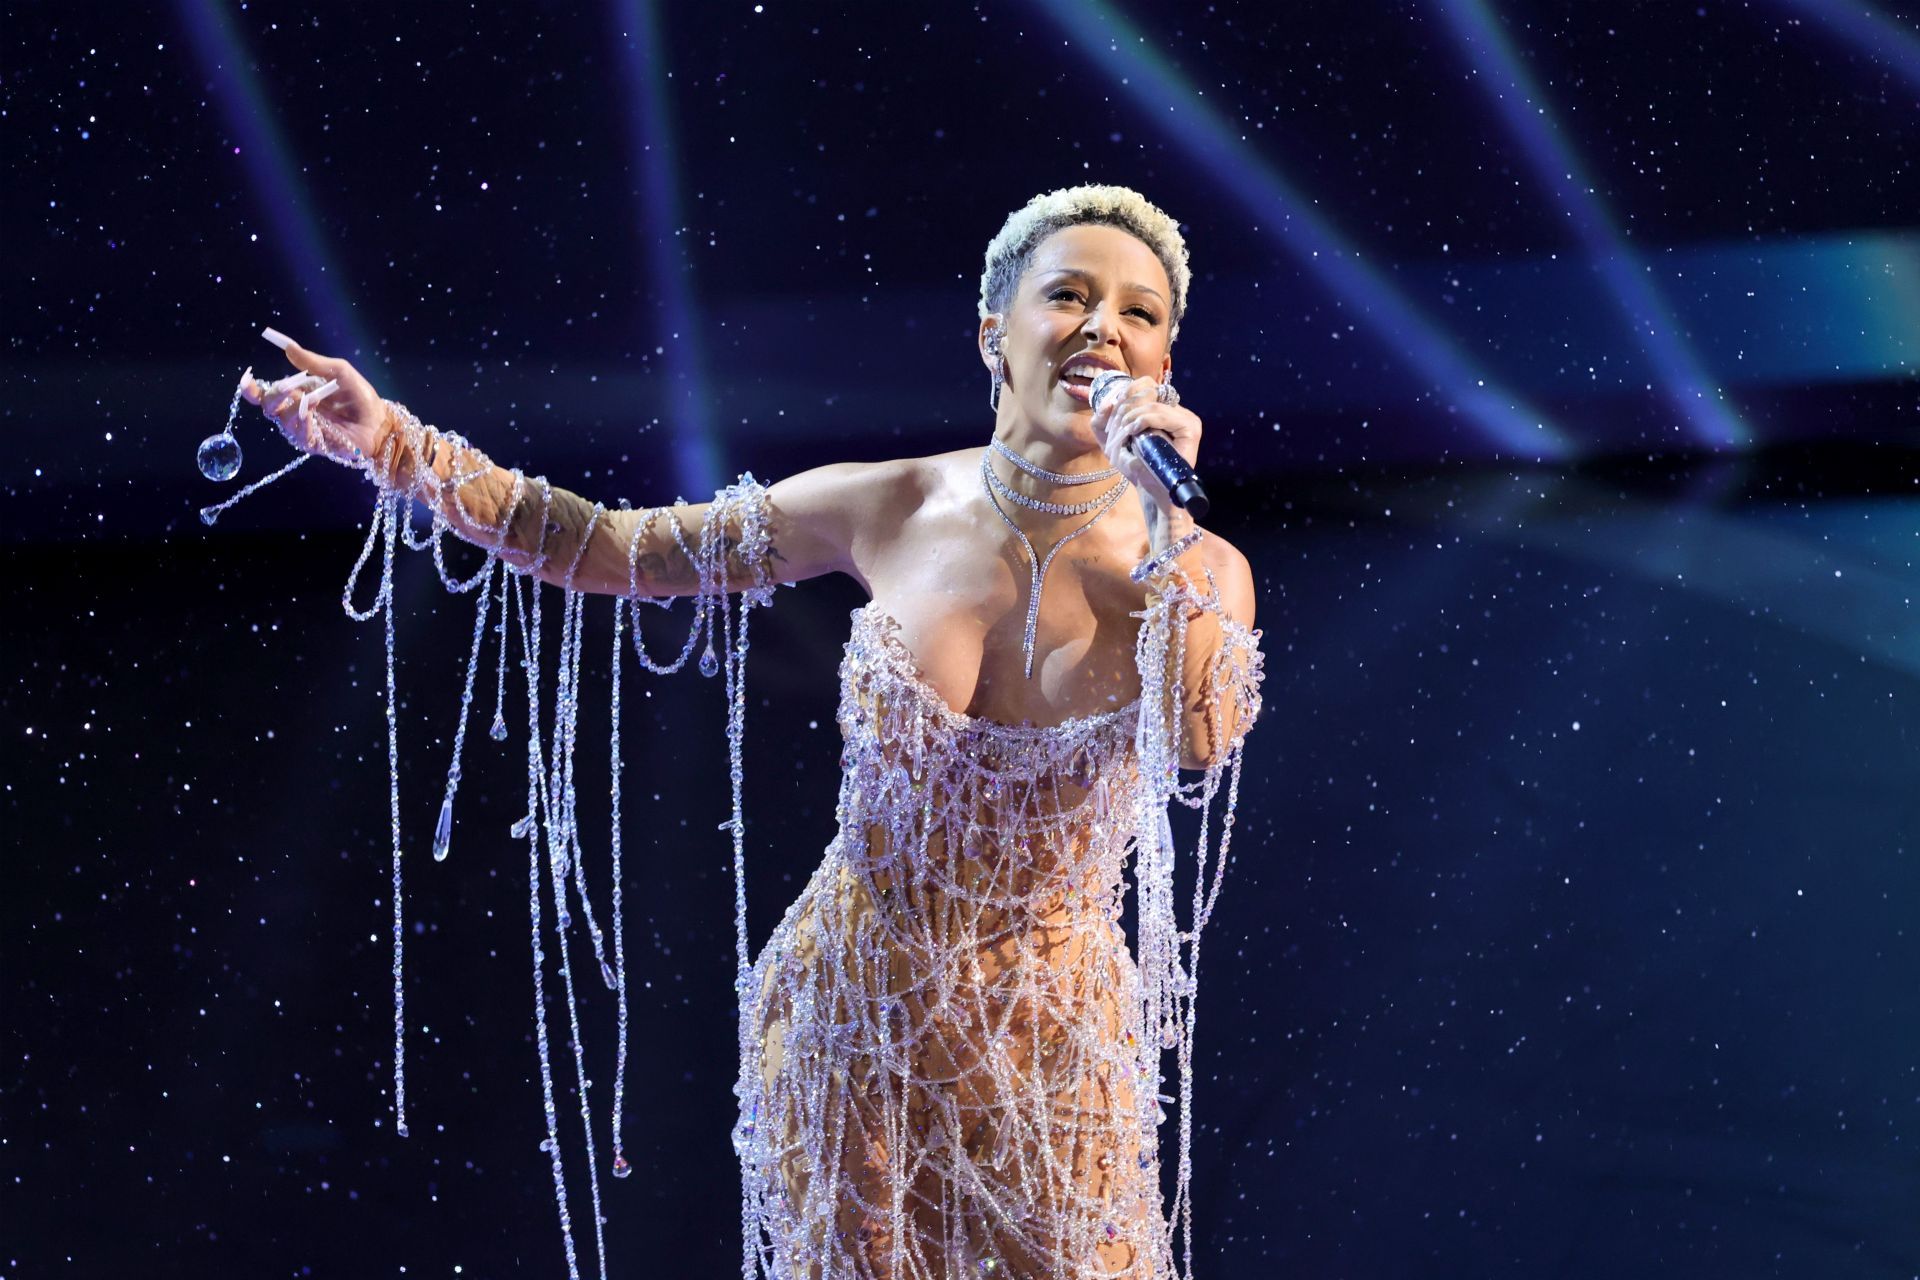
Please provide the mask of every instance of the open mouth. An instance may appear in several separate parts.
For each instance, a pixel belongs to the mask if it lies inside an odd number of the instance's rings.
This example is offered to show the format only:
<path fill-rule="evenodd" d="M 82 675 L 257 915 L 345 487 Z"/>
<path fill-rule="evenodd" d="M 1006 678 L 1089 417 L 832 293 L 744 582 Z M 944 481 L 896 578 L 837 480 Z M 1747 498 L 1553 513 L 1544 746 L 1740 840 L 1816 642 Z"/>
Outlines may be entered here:
<path fill-rule="evenodd" d="M 1112 366 L 1089 360 L 1082 360 L 1077 363 L 1069 362 L 1060 376 L 1059 385 L 1073 398 L 1083 403 L 1091 404 L 1091 386 L 1096 376 L 1110 370 Z"/>

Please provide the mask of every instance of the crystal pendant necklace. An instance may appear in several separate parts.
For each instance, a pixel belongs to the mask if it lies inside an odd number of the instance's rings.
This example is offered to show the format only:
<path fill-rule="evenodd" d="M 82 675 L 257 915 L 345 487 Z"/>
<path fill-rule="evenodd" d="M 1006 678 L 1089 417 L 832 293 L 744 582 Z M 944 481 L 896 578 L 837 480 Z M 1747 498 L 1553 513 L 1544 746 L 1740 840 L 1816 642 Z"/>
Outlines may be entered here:
<path fill-rule="evenodd" d="M 1024 495 L 1007 486 L 991 469 L 990 454 L 997 450 L 1029 474 L 1057 484 L 1086 483 L 1118 474 L 1118 467 L 1090 474 L 1067 476 L 1042 470 L 1007 447 L 995 437 L 991 449 L 982 453 L 981 474 L 987 495 L 997 514 L 1018 538 L 1026 552 L 1030 571 L 1030 591 L 1023 636 L 1024 673 L 1027 679 L 1032 676 L 1039 604 L 1046 573 L 1061 548 L 1088 530 L 1113 507 L 1131 484 L 1124 478 L 1092 500 L 1071 504 L 1058 504 Z M 1090 519 L 1058 539 L 1043 560 L 1037 555 L 1030 539 L 1000 504 L 1001 497 L 1017 505 L 1055 515 L 1092 514 Z"/>

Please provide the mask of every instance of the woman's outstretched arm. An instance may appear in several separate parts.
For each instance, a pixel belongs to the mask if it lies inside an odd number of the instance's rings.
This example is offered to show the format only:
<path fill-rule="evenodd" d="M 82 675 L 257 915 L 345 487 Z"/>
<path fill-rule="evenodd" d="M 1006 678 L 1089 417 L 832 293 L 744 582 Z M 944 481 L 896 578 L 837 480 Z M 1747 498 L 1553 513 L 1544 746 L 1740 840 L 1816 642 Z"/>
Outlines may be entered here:
<path fill-rule="evenodd" d="M 402 406 L 384 400 L 348 361 L 311 352 L 286 339 L 285 353 L 300 373 L 271 384 L 244 377 L 244 397 L 262 407 L 296 446 L 362 468 L 376 484 L 424 501 L 459 536 L 548 582 L 590 592 L 658 597 L 695 594 L 702 588 L 694 557 L 716 505 L 713 501 L 643 509 L 607 509 L 564 489 L 499 464 L 457 435 L 423 424 Z M 723 503 L 726 586 L 729 590 L 801 580 L 835 571 L 858 574 L 853 562 L 855 539 L 901 500 L 896 466 L 849 463 L 816 468 L 781 481 L 768 488 L 764 545 L 746 547 L 737 505 Z"/>

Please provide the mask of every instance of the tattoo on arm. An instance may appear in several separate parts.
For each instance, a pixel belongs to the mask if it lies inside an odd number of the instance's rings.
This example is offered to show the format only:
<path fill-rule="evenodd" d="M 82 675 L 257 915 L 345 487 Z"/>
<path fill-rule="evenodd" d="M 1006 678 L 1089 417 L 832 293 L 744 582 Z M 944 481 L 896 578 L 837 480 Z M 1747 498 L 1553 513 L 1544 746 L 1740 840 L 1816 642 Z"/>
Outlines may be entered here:
<path fill-rule="evenodd" d="M 678 544 L 669 543 L 660 549 L 640 550 L 633 559 L 641 591 L 665 588 L 677 593 L 691 592 L 699 586 L 699 569 Z M 754 581 L 756 567 L 741 555 L 742 540 L 730 531 L 718 531 L 720 546 L 729 586 L 736 591 Z M 776 547 L 769 545 L 766 554 L 769 561 L 785 563 L 787 558 Z M 662 531 L 658 536 L 665 542 L 671 535 Z M 649 530 L 649 540 L 655 535 Z"/>
<path fill-rule="evenodd" d="M 639 554 L 636 560 L 642 590 L 651 587 L 684 587 L 698 580 L 694 567 L 676 548 L 671 557 L 658 551 L 646 551 Z"/>

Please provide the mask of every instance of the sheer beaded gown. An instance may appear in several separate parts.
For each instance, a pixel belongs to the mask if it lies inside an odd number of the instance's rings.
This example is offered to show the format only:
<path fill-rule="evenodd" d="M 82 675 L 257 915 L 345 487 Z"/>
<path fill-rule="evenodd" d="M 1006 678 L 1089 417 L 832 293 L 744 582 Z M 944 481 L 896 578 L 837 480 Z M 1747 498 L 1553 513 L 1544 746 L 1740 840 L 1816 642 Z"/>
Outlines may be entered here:
<path fill-rule="evenodd" d="M 841 671 L 840 728 L 845 741 L 837 839 L 755 963 L 743 1018 L 763 1050 L 744 1061 L 737 1137 L 754 1213 L 771 1240 L 772 1275 L 801 1277 L 1174 1276 L 1159 1181 L 1159 1054 L 1183 1033 L 1178 986 L 1150 1001 L 1120 926 L 1124 866 L 1144 823 L 1158 842 L 1158 817 L 1141 813 L 1140 703 L 1047 727 L 1012 727 L 950 710 L 924 681 L 888 614 L 874 603 L 855 612 Z M 1221 694 L 1254 698 L 1250 635 L 1241 634 Z"/>
<path fill-rule="evenodd" d="M 738 889 L 739 1116 L 732 1135 L 742 1170 L 743 1276 L 799 1280 L 974 1280 L 984 1277 L 1171 1277 L 1191 1273 L 1189 1153 L 1195 979 L 1200 934 L 1222 884 L 1238 789 L 1242 737 L 1260 712 L 1260 636 L 1226 617 L 1212 585 L 1148 564 L 1136 651 L 1142 693 L 1127 706 L 1049 726 L 1014 726 L 964 715 L 940 701 L 879 601 L 855 610 L 840 669 L 838 835 L 758 956 L 750 959 Z M 384 492 L 422 499 L 436 519 L 526 573 L 562 564 L 573 618 L 576 580 L 626 584 L 635 647 L 650 670 L 676 670 L 695 646 L 691 636 L 676 663 L 658 664 L 639 647 L 640 585 L 651 559 L 677 552 L 696 581 L 695 627 L 721 628 L 733 718 L 744 708 L 745 625 L 735 634 L 727 594 L 741 592 L 741 612 L 772 597 L 768 496 L 749 476 L 718 494 L 699 529 L 688 529 L 678 508 L 613 513 L 494 465 L 456 436 L 436 432 L 408 419 L 382 464 L 362 463 Z M 1196 705 L 1230 713 L 1234 731 L 1207 769 L 1180 781 L 1180 708 Z M 1180 689 L 1187 622 L 1205 610 L 1218 616 L 1224 640 L 1201 690 Z M 1200 810 L 1188 909 L 1176 912 L 1169 803 Z M 1162 1206 L 1160 1125 L 1171 1111 L 1179 1116 L 1173 1202 Z M 1131 949 L 1120 924 L 1131 860 L 1139 934 Z M 1178 1060 L 1178 1097 L 1163 1095 L 1165 1050 Z M 1186 1222 L 1190 1239 L 1178 1264 L 1173 1228 Z M 739 721 L 730 719 L 737 805 Z M 1225 790 L 1225 813 L 1212 825 L 1212 801 Z"/>

